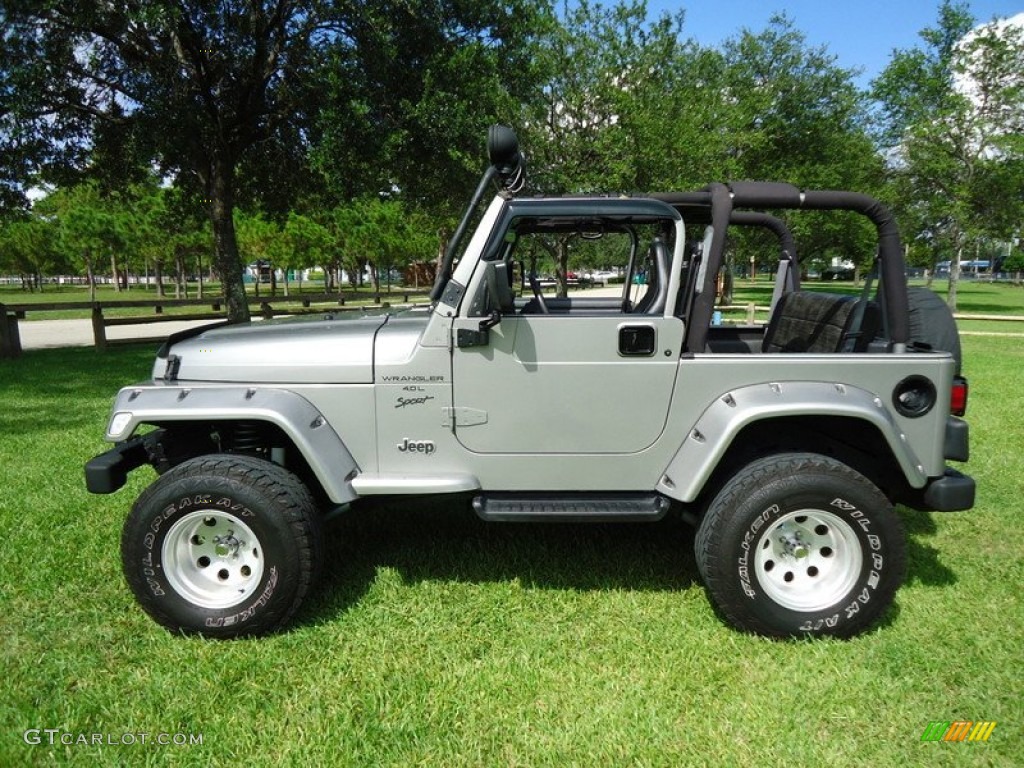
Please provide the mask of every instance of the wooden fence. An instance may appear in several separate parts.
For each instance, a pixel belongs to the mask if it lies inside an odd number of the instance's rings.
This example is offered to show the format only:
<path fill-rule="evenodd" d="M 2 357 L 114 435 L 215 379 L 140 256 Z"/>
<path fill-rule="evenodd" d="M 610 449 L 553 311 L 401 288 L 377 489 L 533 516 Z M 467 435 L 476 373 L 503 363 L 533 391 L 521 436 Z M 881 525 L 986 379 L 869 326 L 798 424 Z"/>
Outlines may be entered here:
<path fill-rule="evenodd" d="M 119 340 L 108 339 L 106 333 L 108 327 L 157 323 L 169 321 L 216 320 L 225 318 L 222 298 L 210 299 L 163 299 L 101 302 L 70 302 L 46 304 L 0 304 L 0 358 L 17 358 L 22 352 L 18 322 L 32 312 L 90 310 L 95 349 L 102 350 L 111 344 L 161 341 L 165 336 Z M 366 294 L 302 294 L 290 297 L 251 298 L 250 313 L 268 319 L 282 315 L 317 314 L 364 310 L 366 306 L 347 306 L 346 302 L 367 299 Z M 426 298 L 427 293 L 423 291 L 385 294 L 374 297 L 375 307 L 388 307 L 400 297 L 403 304 Z M 719 310 L 745 313 L 747 324 L 756 324 L 756 313 L 768 313 L 768 307 L 747 304 L 715 307 Z M 957 320 L 1024 321 L 1023 316 L 970 314 L 956 314 Z M 141 307 L 154 309 L 154 315 L 121 316 L 115 317 L 104 316 L 104 311 Z M 171 314 L 164 314 L 163 309 L 169 307 L 209 307 L 207 311 Z"/>
<path fill-rule="evenodd" d="M 110 344 L 162 340 L 162 335 L 146 339 L 111 340 L 107 338 L 106 329 L 110 327 L 134 325 L 144 325 L 173 321 L 223 320 L 226 316 L 222 297 L 202 299 L 158 299 L 93 302 L 69 302 L 18 304 L 0 304 L 0 358 L 19 357 L 22 351 L 20 338 L 19 321 L 25 319 L 29 313 L 75 311 L 89 310 L 90 314 L 95 348 L 102 351 Z M 282 315 L 319 314 L 363 310 L 368 306 L 350 306 L 349 302 L 368 299 L 367 294 L 299 294 L 294 296 L 250 297 L 250 314 L 268 319 Z M 374 295 L 372 307 L 389 307 L 394 302 L 407 304 L 414 300 L 426 298 L 426 292 L 406 292 Z M 111 316 L 105 313 L 116 312 L 128 308 L 152 308 L 155 312 L 151 315 Z M 198 311 L 165 314 L 164 309 L 174 307 L 196 307 Z"/>

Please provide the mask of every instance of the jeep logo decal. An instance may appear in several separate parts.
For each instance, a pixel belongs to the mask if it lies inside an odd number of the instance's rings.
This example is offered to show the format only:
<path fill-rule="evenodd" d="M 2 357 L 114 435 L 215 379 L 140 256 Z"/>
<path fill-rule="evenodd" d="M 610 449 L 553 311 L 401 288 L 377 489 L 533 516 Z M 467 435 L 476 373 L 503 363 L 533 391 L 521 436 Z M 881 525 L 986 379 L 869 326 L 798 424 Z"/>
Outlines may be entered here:
<path fill-rule="evenodd" d="M 418 441 L 403 437 L 403 441 L 396 445 L 399 451 L 405 453 L 421 453 L 427 455 L 434 453 L 436 449 L 434 441 Z"/>

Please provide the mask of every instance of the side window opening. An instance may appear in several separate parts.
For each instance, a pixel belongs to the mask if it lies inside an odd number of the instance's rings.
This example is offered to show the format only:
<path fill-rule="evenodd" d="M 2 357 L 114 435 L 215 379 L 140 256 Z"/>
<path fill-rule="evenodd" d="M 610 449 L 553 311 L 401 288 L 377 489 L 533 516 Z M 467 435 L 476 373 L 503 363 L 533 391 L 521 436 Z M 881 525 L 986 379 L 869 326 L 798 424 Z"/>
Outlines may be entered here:
<path fill-rule="evenodd" d="M 643 221 L 619 220 L 608 217 L 571 217 L 525 218 L 513 220 L 494 258 L 506 264 L 505 275 L 522 275 L 513 282 L 516 312 L 520 314 L 582 315 L 597 313 L 654 313 L 663 311 L 666 302 L 675 230 L 673 223 L 652 218 Z M 475 313 L 486 313 L 488 300 L 476 300 L 471 310 Z"/>

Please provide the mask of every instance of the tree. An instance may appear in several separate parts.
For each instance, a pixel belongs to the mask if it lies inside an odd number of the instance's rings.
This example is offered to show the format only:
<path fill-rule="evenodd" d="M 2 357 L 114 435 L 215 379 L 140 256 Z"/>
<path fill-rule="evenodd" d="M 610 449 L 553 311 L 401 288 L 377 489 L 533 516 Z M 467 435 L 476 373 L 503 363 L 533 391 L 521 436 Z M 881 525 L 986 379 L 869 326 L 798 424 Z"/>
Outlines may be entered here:
<path fill-rule="evenodd" d="M 464 2 L 433 0 L 342 2 L 338 0 L 146 0 L 130 3 L 0 0 L 3 42 L 0 57 L 0 142 L 9 155 L 0 192 L 15 195 L 33 172 L 81 171 L 96 153 L 115 160 L 119 154 L 97 152 L 105 146 L 131 148 L 131 155 L 153 159 L 183 188 L 194 187 L 206 206 L 230 320 L 244 321 L 248 314 L 232 214 L 240 195 L 251 195 L 281 219 L 298 193 L 317 186 L 307 172 L 310 146 L 318 146 L 315 163 L 335 200 L 393 192 L 446 209 L 461 201 L 462 181 L 477 173 L 479 137 L 488 123 L 511 113 L 533 69 L 529 49 L 538 15 L 547 12 L 546 0 Z"/>
<path fill-rule="evenodd" d="M 524 135 L 532 176 L 547 193 L 624 192 L 699 188 L 711 181 L 734 178 L 782 179 L 804 187 L 851 188 L 873 193 L 882 183 L 882 164 L 864 127 L 865 105 L 853 82 L 853 72 L 839 67 L 826 49 L 811 47 L 785 16 L 774 16 L 766 29 L 757 33 L 746 30 L 727 42 L 723 52 L 709 50 L 683 37 L 685 16 L 680 13 L 648 21 L 644 2 L 624 0 L 610 7 L 581 2 L 566 11 L 564 23 L 544 38 L 539 63 L 547 77 L 540 100 L 527 106 Z M 800 243 L 808 254 L 838 247 L 837 255 L 855 255 L 869 261 L 871 233 L 855 219 L 832 218 L 794 224 Z M 567 290 L 568 240 L 550 243 L 561 294 Z"/>
<path fill-rule="evenodd" d="M 213 240 L 209 228 L 203 227 L 204 213 L 194 194 L 176 185 L 162 187 L 156 191 L 156 197 L 144 200 L 138 218 L 144 235 L 138 247 L 143 248 L 158 271 L 157 279 L 159 285 L 163 268 L 169 258 L 173 259 L 176 298 L 188 298 L 188 276 L 194 272 L 198 279 L 198 297 L 203 298 L 203 287 L 204 257 L 213 254 Z"/>
<path fill-rule="evenodd" d="M 864 98 L 854 85 L 854 71 L 840 67 L 825 47 L 808 46 L 806 38 L 785 15 L 775 15 L 764 30 L 756 33 L 746 30 L 726 42 L 723 50 L 727 65 L 728 91 L 734 102 L 730 135 L 740 178 L 781 180 L 806 189 L 851 189 L 875 195 L 881 190 L 884 178 L 882 162 L 865 127 L 867 112 Z M 874 233 L 862 216 L 801 213 L 787 218 L 796 238 L 801 261 L 816 260 L 827 264 L 832 258 L 849 259 L 859 266 L 869 265 L 874 255 Z M 751 232 L 733 239 L 740 244 L 759 235 Z M 754 249 L 751 254 L 765 253 L 764 249 Z"/>
<path fill-rule="evenodd" d="M 288 295 L 289 285 L 289 271 L 294 270 L 300 275 L 300 291 L 302 271 L 324 263 L 330 259 L 325 256 L 330 246 L 331 238 L 329 230 L 314 219 L 308 216 L 291 212 L 288 217 L 284 230 L 284 248 L 278 263 L 284 268 L 285 284 L 285 294 Z"/>
<path fill-rule="evenodd" d="M 542 88 L 524 107 L 522 141 L 527 149 L 531 181 L 549 194 L 641 191 L 669 187 L 694 164 L 693 156 L 705 157 L 700 141 L 689 142 L 709 107 L 694 95 L 700 83 L 711 81 L 714 69 L 694 45 L 680 42 L 682 15 L 665 15 L 648 23 L 645 3 L 629 0 L 608 7 L 583 1 L 565 10 L 562 24 L 551 28 L 540 43 L 536 63 L 544 78 Z M 568 293 L 569 234 L 544 243 L 555 265 L 558 295 Z M 699 105 L 690 119 L 686 116 L 685 102 Z M 711 87 L 703 97 L 716 98 L 717 89 Z M 713 138 L 702 146 L 715 144 Z"/>
<path fill-rule="evenodd" d="M 648 123 L 654 111 L 670 115 L 678 92 L 667 83 L 679 55 L 682 16 L 664 16 L 652 24 L 647 21 L 645 3 L 636 0 L 622 1 L 608 7 L 583 1 L 565 10 L 563 22 L 550 28 L 539 45 L 537 60 L 544 82 L 532 100 L 524 104 L 521 137 L 529 152 L 528 161 L 532 182 L 549 194 L 649 189 L 648 174 L 640 168 L 648 156 L 648 142 L 656 132 Z M 660 106 L 649 105 L 647 97 L 656 89 L 660 94 Z M 671 154 L 664 153 L 661 160 L 671 162 Z"/>
<path fill-rule="evenodd" d="M 337 43 L 343 30 L 337 4 L 315 0 L 253 0 L 241 3 L 224 0 L 153 0 L 141 3 L 109 3 L 93 0 L 71 3 L 2 0 L 3 50 L 0 57 L 0 111 L 6 143 L 34 154 L 36 166 L 81 167 L 103 132 L 114 127 L 140 145 L 168 171 L 194 176 L 202 193 L 213 234 L 216 257 L 230 320 L 238 322 L 249 318 L 233 221 L 240 162 L 306 115 L 309 76 L 326 48 Z M 25 149 L 30 137 L 36 137 L 33 146 Z"/>
<path fill-rule="evenodd" d="M 930 245 L 932 268 L 944 252 L 950 255 L 948 303 L 955 309 L 961 260 L 968 240 L 985 235 L 1008 238 L 1019 219 L 1024 191 L 1020 169 L 1024 151 L 1020 138 L 1024 128 L 1024 30 L 994 23 L 971 29 L 974 22 L 965 5 L 945 1 L 940 8 L 937 26 L 920 32 L 925 46 L 897 52 L 883 74 L 872 85 L 880 105 L 879 136 L 893 160 L 892 172 L 909 203 L 902 211 L 917 239 Z"/>
<path fill-rule="evenodd" d="M 322 249 L 325 264 L 328 264 L 327 253 L 331 256 L 330 262 L 342 267 L 348 274 L 351 285 L 362 284 L 363 276 L 368 267 L 374 283 L 375 292 L 379 294 L 381 273 L 389 275 L 392 268 L 405 266 L 415 261 L 421 261 L 433 251 L 436 241 L 433 229 L 428 224 L 429 218 L 397 199 L 386 199 L 376 196 L 358 199 L 334 209 L 329 228 L 331 245 Z"/>
<path fill-rule="evenodd" d="M 50 221 L 34 216 L 26 216 L 5 223 L 0 229 L 0 270 L 10 274 L 16 274 L 21 277 L 23 288 L 31 291 L 42 290 L 42 275 L 48 270 L 60 264 L 61 260 L 54 242 L 54 226 Z"/>
<path fill-rule="evenodd" d="M 112 204 L 111 199 L 101 196 L 95 181 L 56 190 L 36 204 L 34 211 L 54 223 L 57 232 L 56 245 L 67 260 L 86 275 L 90 292 L 90 301 L 96 301 L 96 275 L 101 263 L 106 262 L 112 264 L 113 280 L 118 280 L 116 255 L 124 249 L 126 238 L 126 217 Z"/>
<path fill-rule="evenodd" d="M 456 216 L 481 171 L 481 142 L 490 123 L 512 121 L 522 100 L 529 98 L 538 80 L 534 52 L 537 38 L 548 30 L 553 21 L 548 0 L 408 0 L 398 3 L 387 0 L 364 0 L 356 5 L 345 31 L 352 45 L 333 48 L 318 77 L 323 89 L 314 164 L 323 175 L 333 206 L 372 196 L 401 197 L 407 204 L 445 216 Z"/>
<path fill-rule="evenodd" d="M 256 268 L 255 279 L 255 294 L 259 297 L 259 288 L 264 268 L 268 268 L 271 281 L 271 296 L 276 294 L 275 264 L 281 252 L 285 250 L 284 237 L 280 226 L 259 214 L 252 215 L 237 210 L 235 218 L 240 251 L 246 264 L 254 264 Z"/>
<path fill-rule="evenodd" d="M 1024 272 L 1024 250 L 1018 248 L 1008 256 L 1003 265 L 1004 270 L 1010 272 L 1014 275 L 1014 280 L 1019 283 L 1021 279 L 1021 273 Z"/>

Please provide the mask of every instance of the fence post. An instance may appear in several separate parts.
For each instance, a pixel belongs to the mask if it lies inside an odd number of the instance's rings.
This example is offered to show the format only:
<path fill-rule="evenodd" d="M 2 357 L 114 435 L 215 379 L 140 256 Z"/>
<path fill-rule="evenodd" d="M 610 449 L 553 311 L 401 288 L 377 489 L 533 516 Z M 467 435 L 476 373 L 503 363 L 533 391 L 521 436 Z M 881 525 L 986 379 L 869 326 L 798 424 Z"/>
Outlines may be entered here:
<path fill-rule="evenodd" d="M 102 312 L 102 306 L 98 303 L 94 303 L 92 307 L 91 319 L 94 338 L 94 344 L 97 351 L 105 351 L 107 347 L 107 341 L 105 333 L 105 327 Z"/>
<path fill-rule="evenodd" d="M 7 358 L 13 359 L 19 357 L 22 353 L 17 314 L 9 312 L 4 304 L 0 303 L 0 359 Z"/>

